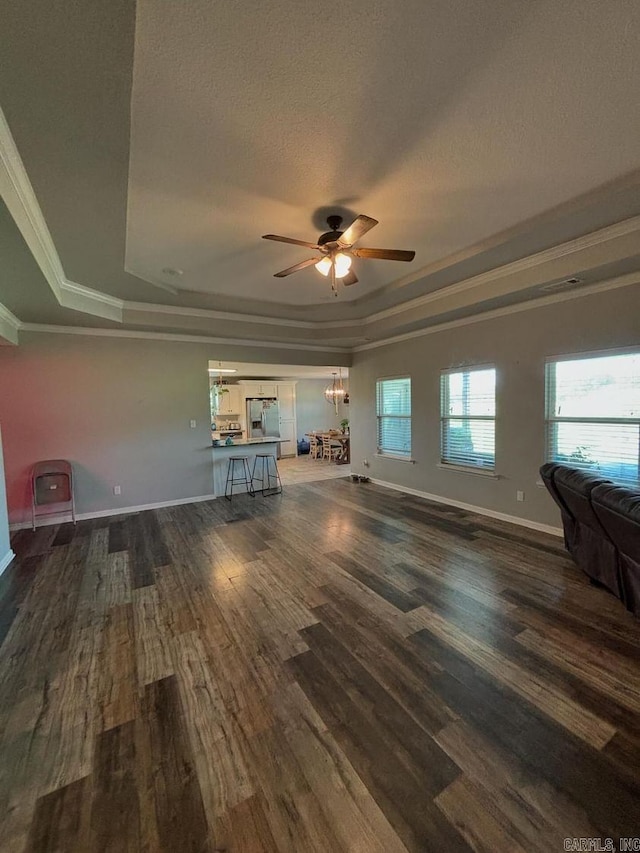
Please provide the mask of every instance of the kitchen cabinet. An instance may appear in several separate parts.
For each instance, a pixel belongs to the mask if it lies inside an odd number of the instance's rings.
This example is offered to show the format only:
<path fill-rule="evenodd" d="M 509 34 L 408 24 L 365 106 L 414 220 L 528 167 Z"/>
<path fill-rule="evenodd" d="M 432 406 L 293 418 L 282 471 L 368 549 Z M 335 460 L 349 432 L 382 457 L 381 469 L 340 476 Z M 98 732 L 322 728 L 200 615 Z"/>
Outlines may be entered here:
<path fill-rule="evenodd" d="M 296 406 L 295 383 L 290 382 L 286 383 L 278 383 L 276 388 L 279 405 L 281 448 L 281 456 L 295 456 L 297 452 L 296 419 Z"/>
<path fill-rule="evenodd" d="M 236 385 L 223 385 L 224 392 L 217 394 L 217 411 L 213 414 L 220 415 L 234 415 L 239 417 L 243 411 L 244 407 L 243 399 L 240 387 Z"/>
<path fill-rule="evenodd" d="M 281 456 L 297 456 L 297 445 L 295 427 L 295 420 L 285 420 L 281 419 L 280 422 Z"/>
<path fill-rule="evenodd" d="M 297 450 L 295 382 L 283 382 L 250 380 L 238 382 L 238 386 L 241 397 L 241 412 L 240 419 L 244 427 L 248 429 L 246 422 L 246 400 L 250 398 L 277 398 L 279 405 L 279 429 L 281 440 L 281 456 L 296 456 Z"/>
<path fill-rule="evenodd" d="M 277 395 L 276 384 L 267 382 L 263 383 L 255 382 L 241 383 L 242 391 L 245 398 L 275 398 Z"/>

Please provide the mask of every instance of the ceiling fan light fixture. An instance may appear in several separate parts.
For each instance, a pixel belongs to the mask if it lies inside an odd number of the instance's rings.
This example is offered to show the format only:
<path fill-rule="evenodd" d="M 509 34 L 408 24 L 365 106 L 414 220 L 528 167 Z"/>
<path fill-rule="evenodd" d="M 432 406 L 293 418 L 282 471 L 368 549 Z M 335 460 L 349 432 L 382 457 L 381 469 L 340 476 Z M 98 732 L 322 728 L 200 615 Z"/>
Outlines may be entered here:
<path fill-rule="evenodd" d="M 352 259 L 350 256 L 340 252 L 341 253 L 336 254 L 334 259 L 335 267 L 335 274 L 337 278 L 343 278 L 349 271 L 352 263 Z"/>
<path fill-rule="evenodd" d="M 342 285 L 349 287 L 358 283 L 358 276 L 351 270 L 353 257 L 368 259 L 411 262 L 415 257 L 415 252 L 407 250 L 370 248 L 355 248 L 355 244 L 376 225 L 379 221 L 360 213 L 346 229 L 342 230 L 342 219 L 338 214 L 327 217 L 327 222 L 331 230 L 320 235 L 315 243 L 284 236 L 272 234 L 262 235 L 266 239 L 306 247 L 321 252 L 321 257 L 310 257 L 274 274 L 278 278 L 283 278 L 314 265 L 323 276 L 330 277 L 331 289 L 335 297 L 340 292 L 336 282 L 342 279 Z"/>
<path fill-rule="evenodd" d="M 327 256 L 321 259 L 315 266 L 316 268 L 322 275 L 327 276 L 331 268 L 331 258 Z"/>

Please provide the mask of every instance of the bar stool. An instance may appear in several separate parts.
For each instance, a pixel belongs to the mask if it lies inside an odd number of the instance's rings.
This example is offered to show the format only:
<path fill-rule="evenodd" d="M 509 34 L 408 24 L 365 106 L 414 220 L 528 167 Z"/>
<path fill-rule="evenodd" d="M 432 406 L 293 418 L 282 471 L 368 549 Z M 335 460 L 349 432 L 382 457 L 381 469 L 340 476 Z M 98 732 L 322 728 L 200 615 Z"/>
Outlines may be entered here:
<path fill-rule="evenodd" d="M 234 485 L 243 484 L 246 486 L 246 491 L 253 497 L 255 497 L 255 493 L 247 456 L 231 456 L 228 463 L 227 476 L 225 487 L 225 498 L 231 502 Z M 241 465 L 241 476 L 236 476 L 236 464 Z"/>
<path fill-rule="evenodd" d="M 278 470 L 276 458 L 273 454 L 262 453 L 255 456 L 251 478 L 252 480 L 252 485 L 257 482 L 261 483 L 261 493 L 263 497 L 282 493 L 282 485 Z M 256 476 L 257 472 L 256 469 L 259 463 L 261 464 L 260 477 Z M 273 462 L 273 470 L 271 470 L 270 463 L 271 459 Z"/>

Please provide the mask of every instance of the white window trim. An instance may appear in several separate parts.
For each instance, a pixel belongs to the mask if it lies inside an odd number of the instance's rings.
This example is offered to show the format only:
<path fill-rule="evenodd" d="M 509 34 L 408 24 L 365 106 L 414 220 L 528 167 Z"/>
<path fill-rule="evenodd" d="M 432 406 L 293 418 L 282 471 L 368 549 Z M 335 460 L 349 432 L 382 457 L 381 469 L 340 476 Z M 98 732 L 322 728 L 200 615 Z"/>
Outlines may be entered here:
<path fill-rule="evenodd" d="M 443 458 L 443 448 L 444 422 L 448 420 L 490 421 L 497 425 L 497 389 L 495 393 L 496 411 L 495 416 L 451 416 L 443 414 L 442 379 L 445 376 L 458 373 L 494 370 L 497 388 L 498 371 L 495 363 L 487 363 L 462 366 L 440 370 L 440 461 L 437 467 L 458 471 L 462 473 L 474 473 L 499 479 L 500 475 L 496 474 L 496 450 L 494 438 L 494 463 L 492 467 L 477 465 L 460 465 L 456 463 L 450 462 Z"/>
<path fill-rule="evenodd" d="M 593 359 L 635 354 L 640 352 L 638 345 L 629 346 L 555 356 L 545 356 L 545 395 L 544 426 L 545 462 L 557 462 L 553 455 L 552 429 L 551 425 L 555 423 L 578 423 L 638 425 L 640 429 L 640 418 L 598 417 L 563 417 L 550 414 L 551 407 L 550 380 L 550 369 L 553 365 L 567 361 L 579 361 Z M 536 485 L 545 485 L 537 482 Z"/>
<path fill-rule="evenodd" d="M 379 448 L 374 455 L 378 458 L 389 459 L 393 460 L 407 463 L 412 464 L 416 464 L 416 460 L 409 456 L 405 456 L 383 451 Z"/>
<path fill-rule="evenodd" d="M 413 382 L 410 374 L 401 374 L 389 375 L 376 378 L 376 439 L 379 434 L 379 423 L 382 418 L 392 418 L 405 419 L 410 422 L 411 450 L 413 448 L 413 430 L 412 426 L 413 406 Z M 379 383 L 387 381 L 399 380 L 400 379 L 408 379 L 410 384 L 410 400 L 412 413 L 408 415 L 382 415 L 378 414 L 378 398 L 377 391 Z M 415 465 L 415 460 L 409 455 L 404 455 L 385 450 L 377 445 L 377 439 L 375 456 L 381 458 L 387 458 L 411 463 Z"/>
<path fill-rule="evenodd" d="M 600 350 L 594 350 L 579 352 L 545 356 L 545 365 L 558 362 L 580 360 L 585 360 L 593 358 L 601 358 L 612 357 L 618 355 L 625 355 L 637 353 L 639 350 L 638 344 L 619 347 L 607 348 Z"/>
<path fill-rule="evenodd" d="M 494 468 L 490 468 L 478 466 L 464 466 L 440 461 L 436 467 L 456 473 L 468 474 L 476 476 L 481 476 L 490 479 L 501 480 L 501 475 L 496 473 Z"/>

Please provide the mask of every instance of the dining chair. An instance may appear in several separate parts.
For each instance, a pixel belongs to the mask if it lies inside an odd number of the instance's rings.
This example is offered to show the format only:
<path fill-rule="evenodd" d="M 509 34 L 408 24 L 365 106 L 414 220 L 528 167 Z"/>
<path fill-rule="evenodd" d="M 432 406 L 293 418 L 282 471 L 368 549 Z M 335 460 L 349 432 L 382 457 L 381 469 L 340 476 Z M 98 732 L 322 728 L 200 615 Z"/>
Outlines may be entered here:
<path fill-rule="evenodd" d="M 322 459 L 325 460 L 334 461 L 339 450 L 339 446 L 332 442 L 331 436 L 327 434 L 322 434 Z"/>
<path fill-rule="evenodd" d="M 314 433 L 309 434 L 310 442 L 310 455 L 312 459 L 320 459 L 322 454 L 322 447 L 320 437 Z"/>

